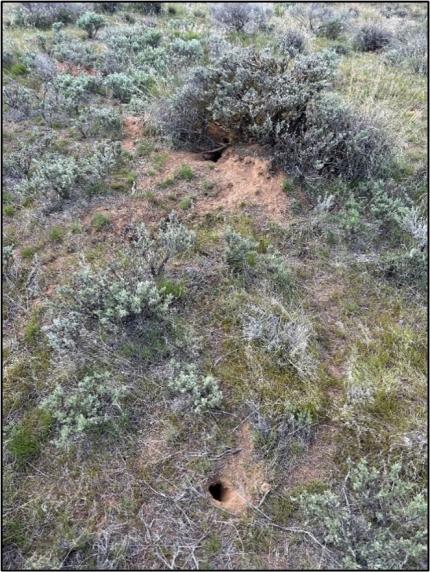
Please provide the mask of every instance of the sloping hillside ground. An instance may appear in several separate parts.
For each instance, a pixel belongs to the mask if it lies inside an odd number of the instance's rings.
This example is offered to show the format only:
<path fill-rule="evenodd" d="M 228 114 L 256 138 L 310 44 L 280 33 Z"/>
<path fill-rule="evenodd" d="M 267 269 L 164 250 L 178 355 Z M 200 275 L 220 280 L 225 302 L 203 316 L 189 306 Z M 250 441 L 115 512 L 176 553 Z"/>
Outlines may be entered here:
<path fill-rule="evenodd" d="M 426 569 L 426 470 L 426 81 L 422 35 L 427 17 L 425 4 L 274 5 L 235 19 L 200 3 L 98 3 L 86 3 L 98 16 L 84 18 L 79 3 L 54 3 L 47 9 L 4 5 L 4 116 L 3 275 L 4 569 Z M 171 96 L 182 88 L 192 66 L 212 67 L 233 46 L 272 50 L 279 59 L 333 50 L 339 59 L 329 89 L 382 125 L 396 149 L 394 167 L 358 181 L 291 166 L 273 165 L 271 144 L 239 132 L 240 115 L 209 117 L 209 135 L 193 147 L 202 132 L 172 143 L 166 114 Z M 369 147 L 368 161 L 389 160 Z M 371 22 L 382 34 L 361 30 Z M 332 146 L 323 129 L 317 140 Z M 194 112 L 184 99 L 186 120 Z"/>

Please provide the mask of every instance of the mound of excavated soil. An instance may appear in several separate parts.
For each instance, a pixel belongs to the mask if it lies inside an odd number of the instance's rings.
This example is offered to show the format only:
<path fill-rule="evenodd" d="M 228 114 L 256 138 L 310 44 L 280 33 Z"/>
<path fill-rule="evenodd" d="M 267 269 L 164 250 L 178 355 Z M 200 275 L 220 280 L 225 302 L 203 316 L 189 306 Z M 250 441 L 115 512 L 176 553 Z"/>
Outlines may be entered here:
<path fill-rule="evenodd" d="M 253 446 L 251 428 L 247 422 L 241 428 L 237 441 L 238 453 L 225 458 L 229 459 L 221 464 L 216 471 L 216 477 L 211 480 L 208 489 L 212 503 L 216 506 L 233 514 L 240 514 L 250 505 L 254 504 L 257 498 L 268 491 L 271 487 L 265 482 L 263 467 L 260 463 L 256 462 L 253 455 Z"/>
<path fill-rule="evenodd" d="M 230 211 L 246 205 L 256 205 L 274 220 L 281 221 L 285 220 L 288 205 L 286 195 L 282 188 L 284 180 L 284 175 L 271 173 L 269 161 L 258 153 L 258 148 L 254 146 L 243 149 L 239 152 L 233 147 L 226 150 L 216 164 L 213 170 L 217 186 L 222 190 L 214 197 L 210 197 L 199 205 L 199 211 L 208 212 L 221 208 Z"/>

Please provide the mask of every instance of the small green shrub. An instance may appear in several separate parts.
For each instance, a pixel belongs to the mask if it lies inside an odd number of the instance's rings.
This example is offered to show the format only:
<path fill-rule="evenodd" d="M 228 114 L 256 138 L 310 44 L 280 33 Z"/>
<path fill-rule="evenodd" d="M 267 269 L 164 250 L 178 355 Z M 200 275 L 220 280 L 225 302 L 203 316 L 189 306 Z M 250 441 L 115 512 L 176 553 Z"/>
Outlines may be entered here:
<path fill-rule="evenodd" d="M 58 434 L 54 442 L 59 447 L 65 447 L 71 443 L 80 439 L 86 433 L 95 428 L 113 421 L 117 412 L 121 413 L 120 400 L 126 391 L 125 387 L 113 383 L 112 376 L 107 372 L 95 373 L 86 376 L 71 387 L 65 387 L 58 385 L 51 394 L 42 402 L 42 406 L 52 412 Z"/>
<path fill-rule="evenodd" d="M 5 207 L 4 205 L 3 211 L 4 215 L 8 217 L 12 217 L 15 213 L 15 209 L 13 205 L 6 205 Z"/>
<path fill-rule="evenodd" d="M 77 26 L 85 31 L 90 39 L 95 38 L 98 32 L 105 24 L 105 19 L 100 14 L 96 14 L 95 12 L 88 11 L 81 15 L 77 22 Z"/>
<path fill-rule="evenodd" d="M 256 265 L 257 255 L 257 245 L 256 241 L 241 236 L 233 231 L 229 231 L 225 237 L 226 242 L 225 251 L 225 258 L 228 265 L 234 272 L 239 273 L 246 271 L 248 271 Z"/>
<path fill-rule="evenodd" d="M 35 246 L 31 246 L 23 247 L 20 252 L 22 258 L 25 259 L 32 259 L 39 249 L 39 247 L 34 245 Z"/>
<path fill-rule="evenodd" d="M 52 242 L 61 243 L 63 240 L 65 235 L 65 231 L 63 227 L 57 226 L 53 226 L 50 230 L 48 234 L 49 240 Z"/>
<path fill-rule="evenodd" d="M 158 282 L 159 289 L 167 296 L 171 296 L 175 299 L 179 299 L 182 298 L 186 290 L 185 286 L 182 281 L 174 281 L 167 279 L 163 279 Z"/>
<path fill-rule="evenodd" d="M 185 197 L 180 201 L 179 206 L 182 210 L 188 210 L 192 207 L 193 201 L 191 197 Z"/>
<path fill-rule="evenodd" d="M 101 231 L 102 230 L 110 224 L 110 220 L 107 216 L 102 213 L 96 213 L 92 218 L 91 222 L 91 226 L 97 231 Z"/>
<path fill-rule="evenodd" d="M 168 382 L 168 387 L 176 393 L 185 394 L 191 401 L 193 409 L 196 413 L 215 408 L 221 404 L 223 397 L 217 382 L 214 377 L 209 375 L 204 377 L 200 376 L 197 372 L 197 367 L 193 364 L 189 364 L 183 367 L 174 362 L 171 365 L 174 371 L 172 378 Z"/>
<path fill-rule="evenodd" d="M 184 164 L 177 170 L 176 174 L 176 178 L 183 180 L 189 181 L 193 179 L 195 177 L 194 173 L 192 169 L 189 165 L 185 164 Z"/>
<path fill-rule="evenodd" d="M 357 464 L 349 463 L 348 472 L 341 489 L 317 494 L 304 494 L 299 497 L 302 511 L 309 524 L 313 525 L 315 535 L 321 539 L 322 543 L 337 551 L 340 557 L 342 566 L 348 569 L 379 570 L 412 569 L 425 569 L 427 554 L 426 527 L 427 519 L 427 505 L 425 491 L 421 491 L 415 483 L 403 476 L 401 463 L 396 463 L 382 467 L 370 467 L 364 459 Z"/>

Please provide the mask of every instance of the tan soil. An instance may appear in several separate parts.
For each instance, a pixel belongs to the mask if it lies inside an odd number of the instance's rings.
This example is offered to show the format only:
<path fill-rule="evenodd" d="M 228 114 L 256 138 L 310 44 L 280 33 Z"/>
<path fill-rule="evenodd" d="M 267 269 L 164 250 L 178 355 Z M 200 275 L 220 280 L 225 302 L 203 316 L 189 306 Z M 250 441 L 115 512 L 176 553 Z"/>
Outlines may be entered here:
<path fill-rule="evenodd" d="M 270 490 L 270 485 L 264 480 L 264 472 L 262 464 L 255 461 L 253 455 L 252 431 L 249 423 L 244 423 L 240 429 L 237 445 L 240 450 L 238 454 L 230 456 L 217 473 L 217 480 L 221 481 L 224 486 L 227 490 L 222 501 L 212 499 L 212 503 L 216 506 L 234 514 L 239 514 L 246 510 L 247 507 L 255 503 L 257 498 Z"/>
<path fill-rule="evenodd" d="M 204 213 L 222 209 L 229 211 L 235 210 L 239 207 L 255 205 L 261 209 L 273 220 L 280 222 L 285 221 L 288 205 L 286 194 L 282 190 L 284 175 L 270 173 L 269 161 L 258 154 L 258 148 L 254 146 L 249 148 L 243 153 L 238 153 L 234 147 L 227 149 L 217 163 L 213 170 L 216 182 L 221 190 L 216 196 L 205 200 L 198 205 L 199 212 Z"/>
<path fill-rule="evenodd" d="M 123 129 L 125 137 L 123 138 L 122 145 L 124 149 L 130 152 L 134 149 L 137 143 L 142 139 L 143 131 L 143 121 L 141 118 L 133 116 L 128 116 L 124 118 L 123 125 Z"/>

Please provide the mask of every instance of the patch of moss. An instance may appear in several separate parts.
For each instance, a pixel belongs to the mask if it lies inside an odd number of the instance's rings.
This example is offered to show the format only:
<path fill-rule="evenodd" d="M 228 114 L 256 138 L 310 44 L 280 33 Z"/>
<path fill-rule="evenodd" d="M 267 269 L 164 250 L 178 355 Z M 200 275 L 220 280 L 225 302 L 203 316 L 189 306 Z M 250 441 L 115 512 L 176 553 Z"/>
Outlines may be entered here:
<path fill-rule="evenodd" d="M 53 423 L 52 415 L 47 410 L 36 408 L 31 411 L 12 429 L 10 438 L 7 443 L 8 449 L 15 459 L 18 464 L 22 466 L 39 455 L 42 445 L 47 439 Z"/>

